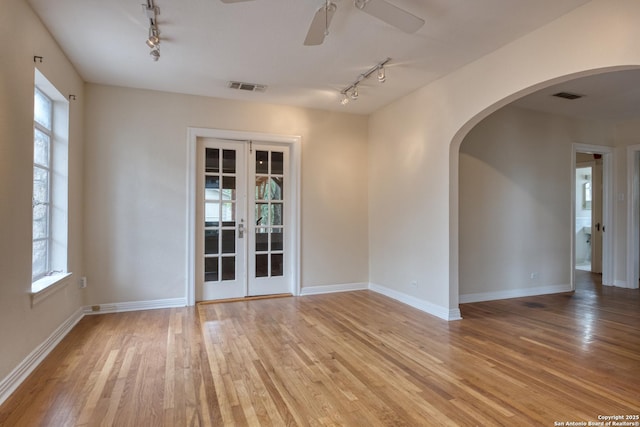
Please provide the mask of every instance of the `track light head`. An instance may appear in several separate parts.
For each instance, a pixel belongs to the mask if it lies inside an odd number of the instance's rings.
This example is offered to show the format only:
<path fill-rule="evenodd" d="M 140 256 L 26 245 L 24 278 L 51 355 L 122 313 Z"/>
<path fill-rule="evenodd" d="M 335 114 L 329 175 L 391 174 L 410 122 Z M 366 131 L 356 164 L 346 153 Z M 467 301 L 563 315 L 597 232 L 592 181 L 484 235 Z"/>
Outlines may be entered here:
<path fill-rule="evenodd" d="M 341 104 L 344 105 L 348 104 L 350 101 L 350 99 L 347 93 L 343 93 L 343 97 L 341 101 Z"/>
<path fill-rule="evenodd" d="M 386 74 L 384 66 L 382 66 L 378 68 L 377 78 L 378 78 L 379 83 L 384 83 L 386 80 Z"/>
<path fill-rule="evenodd" d="M 160 57 L 160 53 L 159 49 L 155 48 L 150 51 L 150 55 L 153 61 L 156 62 L 158 61 Z"/>
<path fill-rule="evenodd" d="M 156 35 L 151 35 L 146 41 L 147 46 L 152 49 L 156 47 L 160 44 L 160 40 L 158 36 Z"/>
<path fill-rule="evenodd" d="M 359 95 L 358 94 L 358 90 L 356 85 L 352 90 L 350 96 L 352 100 L 357 100 Z"/>

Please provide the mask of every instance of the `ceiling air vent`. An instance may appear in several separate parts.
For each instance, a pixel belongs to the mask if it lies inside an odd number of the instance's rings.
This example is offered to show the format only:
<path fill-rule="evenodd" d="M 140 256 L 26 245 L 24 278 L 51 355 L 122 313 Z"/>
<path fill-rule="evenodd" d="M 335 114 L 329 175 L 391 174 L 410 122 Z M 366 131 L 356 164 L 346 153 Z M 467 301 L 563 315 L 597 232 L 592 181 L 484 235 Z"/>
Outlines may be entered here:
<path fill-rule="evenodd" d="M 574 100 L 582 98 L 585 95 L 581 95 L 567 92 L 559 92 L 552 95 L 552 96 L 569 100 Z"/>
<path fill-rule="evenodd" d="M 234 89 L 249 91 L 256 92 L 265 92 L 267 87 L 264 85 L 234 81 L 230 81 L 228 85 L 229 88 Z"/>

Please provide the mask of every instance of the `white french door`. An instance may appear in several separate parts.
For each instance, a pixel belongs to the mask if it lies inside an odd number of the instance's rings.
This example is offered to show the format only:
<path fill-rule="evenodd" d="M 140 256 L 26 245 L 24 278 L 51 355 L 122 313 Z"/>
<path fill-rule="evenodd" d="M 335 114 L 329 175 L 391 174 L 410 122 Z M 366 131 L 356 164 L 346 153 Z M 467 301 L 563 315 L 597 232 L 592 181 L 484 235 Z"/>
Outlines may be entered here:
<path fill-rule="evenodd" d="M 209 138 L 198 138 L 197 142 L 196 219 L 196 255 L 195 259 L 196 301 L 215 300 L 249 296 L 288 293 L 292 293 L 292 278 L 288 264 L 293 262 L 290 245 L 287 238 L 288 230 L 290 194 L 289 189 L 289 148 L 285 145 L 224 140 Z"/>

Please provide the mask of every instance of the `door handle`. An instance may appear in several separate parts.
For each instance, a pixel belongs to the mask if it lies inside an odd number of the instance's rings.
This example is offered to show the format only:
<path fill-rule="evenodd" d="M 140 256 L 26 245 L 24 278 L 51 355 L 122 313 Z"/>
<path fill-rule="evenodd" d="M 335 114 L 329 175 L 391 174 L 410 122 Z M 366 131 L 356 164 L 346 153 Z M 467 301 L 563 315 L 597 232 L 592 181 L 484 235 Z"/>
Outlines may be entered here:
<path fill-rule="evenodd" d="M 244 237 L 245 227 L 243 222 L 242 221 L 239 225 L 238 230 L 238 238 L 242 238 Z"/>
<path fill-rule="evenodd" d="M 600 231 L 600 226 L 602 225 L 598 222 L 599 223 L 596 223 L 595 227 L 597 231 Z"/>

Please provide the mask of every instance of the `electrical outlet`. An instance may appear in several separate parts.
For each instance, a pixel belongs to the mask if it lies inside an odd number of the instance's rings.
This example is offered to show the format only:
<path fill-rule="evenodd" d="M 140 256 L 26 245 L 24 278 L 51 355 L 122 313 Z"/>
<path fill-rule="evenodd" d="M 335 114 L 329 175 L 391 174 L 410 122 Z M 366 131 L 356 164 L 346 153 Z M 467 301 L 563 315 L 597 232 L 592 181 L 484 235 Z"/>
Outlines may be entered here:
<path fill-rule="evenodd" d="M 87 278 L 84 276 L 79 279 L 79 288 L 83 289 L 87 287 Z"/>
<path fill-rule="evenodd" d="M 539 277 L 539 273 L 537 272 L 531 272 L 530 275 L 530 279 L 533 280 L 537 280 Z"/>
<path fill-rule="evenodd" d="M 415 281 L 411 281 L 410 284 L 410 286 L 414 288 L 417 288 L 417 281 L 413 280 Z"/>

